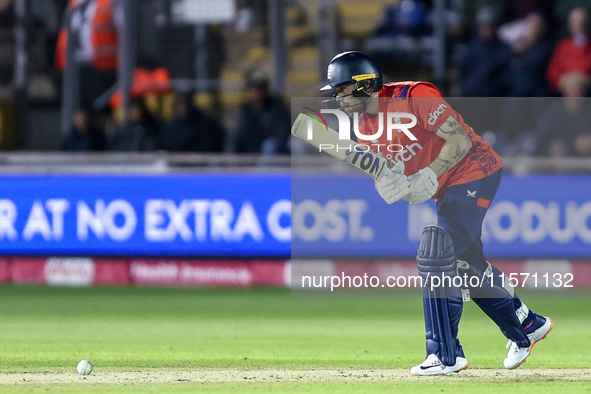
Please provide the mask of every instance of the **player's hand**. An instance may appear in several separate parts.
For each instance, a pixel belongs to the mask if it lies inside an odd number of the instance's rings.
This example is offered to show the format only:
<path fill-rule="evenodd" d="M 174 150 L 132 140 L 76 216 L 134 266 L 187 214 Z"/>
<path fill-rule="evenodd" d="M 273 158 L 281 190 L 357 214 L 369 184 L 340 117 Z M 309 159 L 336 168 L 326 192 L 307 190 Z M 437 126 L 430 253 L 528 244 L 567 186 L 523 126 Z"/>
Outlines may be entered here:
<path fill-rule="evenodd" d="M 429 167 L 427 167 L 408 177 L 411 189 L 411 192 L 405 199 L 412 204 L 420 204 L 432 198 L 437 191 L 439 185 L 436 173 Z"/>
<path fill-rule="evenodd" d="M 408 179 L 404 174 L 404 162 L 399 162 L 391 169 L 385 168 L 382 176 L 375 184 L 376 189 L 382 198 L 389 204 L 391 204 L 405 197 L 410 193 L 411 187 Z"/>

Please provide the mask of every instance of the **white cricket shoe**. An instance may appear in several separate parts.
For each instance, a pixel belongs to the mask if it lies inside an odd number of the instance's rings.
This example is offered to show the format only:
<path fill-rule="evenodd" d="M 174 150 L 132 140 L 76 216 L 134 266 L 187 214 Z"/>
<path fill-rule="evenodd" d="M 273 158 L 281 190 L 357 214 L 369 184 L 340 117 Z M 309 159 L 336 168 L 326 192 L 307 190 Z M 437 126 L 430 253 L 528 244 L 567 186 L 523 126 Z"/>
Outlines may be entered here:
<path fill-rule="evenodd" d="M 545 321 L 541 326 L 530 334 L 528 334 L 531 344 L 529 347 L 521 348 L 513 341 L 509 340 L 505 348 L 511 348 L 503 362 L 505 368 L 511 370 L 516 368 L 523 364 L 531 353 L 536 343 L 545 338 L 552 329 L 553 327 L 553 321 L 548 317 L 542 317 Z"/>
<path fill-rule="evenodd" d="M 431 376 L 444 375 L 446 366 L 443 364 L 435 354 L 430 354 L 423 363 L 420 364 L 411 368 L 411 375 L 418 376 Z"/>
<path fill-rule="evenodd" d="M 449 373 L 458 372 L 462 370 L 467 369 L 469 364 L 467 359 L 463 357 L 456 357 L 456 362 L 454 366 L 445 366 L 439 359 L 435 354 L 430 354 L 422 364 L 415 366 L 411 368 L 411 375 L 416 376 L 432 376 L 445 375 Z"/>
<path fill-rule="evenodd" d="M 469 364 L 468 360 L 464 357 L 462 357 L 456 356 L 456 362 L 454 366 L 446 366 L 444 372 L 445 374 L 452 373 L 457 373 L 468 368 Z"/>

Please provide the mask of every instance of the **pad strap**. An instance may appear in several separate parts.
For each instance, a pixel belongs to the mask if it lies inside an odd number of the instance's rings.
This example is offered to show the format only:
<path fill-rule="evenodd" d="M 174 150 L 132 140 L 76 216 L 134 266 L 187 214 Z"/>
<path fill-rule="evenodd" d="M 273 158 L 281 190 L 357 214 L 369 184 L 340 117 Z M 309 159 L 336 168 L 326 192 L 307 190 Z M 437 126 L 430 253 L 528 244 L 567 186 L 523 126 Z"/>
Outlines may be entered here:
<path fill-rule="evenodd" d="M 516 314 L 521 324 L 523 324 L 523 323 L 528 316 L 530 311 L 523 301 L 521 301 L 521 306 L 516 310 Z"/>

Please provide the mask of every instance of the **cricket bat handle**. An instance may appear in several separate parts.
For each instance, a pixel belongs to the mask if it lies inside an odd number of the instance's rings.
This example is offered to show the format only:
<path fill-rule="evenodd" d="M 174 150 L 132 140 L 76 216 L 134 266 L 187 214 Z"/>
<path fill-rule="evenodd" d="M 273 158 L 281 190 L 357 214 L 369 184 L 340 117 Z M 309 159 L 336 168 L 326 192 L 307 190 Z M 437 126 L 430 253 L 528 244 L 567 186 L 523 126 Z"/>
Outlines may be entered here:
<path fill-rule="evenodd" d="M 379 179 L 387 166 L 387 159 L 380 154 L 372 151 L 369 146 L 361 144 L 349 139 L 344 140 L 339 138 L 339 133 L 333 129 L 319 124 L 316 120 L 301 112 L 296 119 L 292 127 L 291 134 L 298 138 L 317 148 L 321 152 L 326 153 L 350 165 L 358 170 L 375 179 Z"/>

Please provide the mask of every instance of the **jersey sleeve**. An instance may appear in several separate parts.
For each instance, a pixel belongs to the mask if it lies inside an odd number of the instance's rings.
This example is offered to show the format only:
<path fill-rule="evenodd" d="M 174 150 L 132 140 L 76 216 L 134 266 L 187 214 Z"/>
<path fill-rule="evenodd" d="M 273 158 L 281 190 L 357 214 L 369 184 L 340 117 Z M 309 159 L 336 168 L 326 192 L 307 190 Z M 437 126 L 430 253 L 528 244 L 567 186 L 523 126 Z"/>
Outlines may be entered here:
<path fill-rule="evenodd" d="M 451 107 L 443 98 L 436 87 L 429 83 L 420 83 L 413 88 L 410 93 L 410 107 L 413 113 L 417 118 L 417 126 L 429 132 L 435 133 L 445 122 L 451 115 L 453 111 Z"/>

